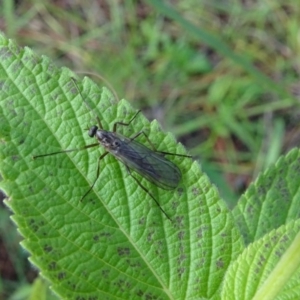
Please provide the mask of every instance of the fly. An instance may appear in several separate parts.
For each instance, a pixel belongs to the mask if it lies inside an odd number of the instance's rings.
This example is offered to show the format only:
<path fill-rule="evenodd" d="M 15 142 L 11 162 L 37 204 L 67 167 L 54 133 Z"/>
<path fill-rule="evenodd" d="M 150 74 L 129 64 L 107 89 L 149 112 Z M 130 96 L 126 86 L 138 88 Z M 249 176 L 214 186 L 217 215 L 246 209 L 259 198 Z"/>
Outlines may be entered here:
<path fill-rule="evenodd" d="M 164 157 L 166 155 L 171 155 L 191 158 L 191 156 L 160 151 L 157 150 L 143 130 L 129 138 L 122 135 L 117 132 L 117 126 L 129 126 L 141 111 L 137 111 L 130 121 L 128 123 L 120 122 L 114 123 L 112 131 L 104 130 L 101 121 L 97 115 L 96 118 L 98 124 L 91 127 L 88 132 L 89 137 L 96 138 L 97 142 L 80 148 L 72 149 L 40 155 L 33 156 L 34 159 L 57 154 L 81 150 L 102 145 L 106 151 L 99 157 L 98 162 L 96 177 L 93 183 L 87 192 L 82 196 L 81 201 L 88 195 L 95 185 L 100 173 L 100 162 L 109 152 L 111 154 L 125 165 L 127 171 L 136 182 L 155 202 L 165 216 L 170 220 L 170 218 L 150 191 L 132 174 L 131 170 L 133 170 L 152 183 L 165 190 L 172 190 L 177 187 L 182 177 L 180 169 L 173 163 Z M 152 149 L 152 150 L 135 140 L 141 135 L 144 135 Z M 84 99 L 76 83 L 75 79 L 72 79 L 79 93 L 89 109 L 91 109 L 88 104 Z"/>

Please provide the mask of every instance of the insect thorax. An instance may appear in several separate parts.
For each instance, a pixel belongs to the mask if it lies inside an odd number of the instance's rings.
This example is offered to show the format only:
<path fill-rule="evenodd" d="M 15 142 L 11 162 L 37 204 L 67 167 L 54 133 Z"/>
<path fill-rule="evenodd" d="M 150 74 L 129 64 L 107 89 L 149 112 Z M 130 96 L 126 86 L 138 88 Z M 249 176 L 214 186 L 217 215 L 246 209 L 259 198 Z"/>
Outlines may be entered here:
<path fill-rule="evenodd" d="M 101 145 L 109 151 L 116 151 L 119 149 L 121 142 L 121 140 L 112 132 L 97 129 L 95 136 Z"/>

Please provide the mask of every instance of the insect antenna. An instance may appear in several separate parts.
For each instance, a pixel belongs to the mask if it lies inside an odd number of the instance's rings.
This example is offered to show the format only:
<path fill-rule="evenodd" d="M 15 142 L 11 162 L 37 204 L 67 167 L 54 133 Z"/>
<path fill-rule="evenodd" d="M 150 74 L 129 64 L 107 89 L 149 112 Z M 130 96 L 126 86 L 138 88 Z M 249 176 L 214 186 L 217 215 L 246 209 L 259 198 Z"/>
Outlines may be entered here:
<path fill-rule="evenodd" d="M 110 82 L 103 76 L 99 74 L 91 72 L 83 71 L 78 71 L 75 73 L 80 74 L 84 74 L 94 76 L 96 77 L 105 83 L 105 84 L 110 90 L 116 99 L 118 103 L 119 102 L 119 98 L 116 91 L 115 90 Z"/>
<path fill-rule="evenodd" d="M 99 117 L 97 116 L 99 115 L 94 114 L 93 110 L 89 104 L 83 96 L 76 82 L 76 79 L 72 77 L 71 78 L 71 79 L 73 82 L 77 90 L 80 95 L 86 106 L 89 110 L 89 112 L 93 114 L 97 121 L 98 125 L 100 129 L 103 129 L 103 127 Z"/>

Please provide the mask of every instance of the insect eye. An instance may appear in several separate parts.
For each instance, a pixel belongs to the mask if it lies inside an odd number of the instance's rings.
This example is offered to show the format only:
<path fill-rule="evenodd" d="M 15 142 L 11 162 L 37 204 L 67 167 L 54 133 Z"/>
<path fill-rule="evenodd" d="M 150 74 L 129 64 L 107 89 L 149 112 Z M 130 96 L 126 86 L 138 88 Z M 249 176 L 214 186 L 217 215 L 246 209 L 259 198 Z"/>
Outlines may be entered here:
<path fill-rule="evenodd" d="M 95 125 L 93 126 L 89 129 L 88 134 L 90 137 L 94 137 L 98 129 L 99 128 Z"/>

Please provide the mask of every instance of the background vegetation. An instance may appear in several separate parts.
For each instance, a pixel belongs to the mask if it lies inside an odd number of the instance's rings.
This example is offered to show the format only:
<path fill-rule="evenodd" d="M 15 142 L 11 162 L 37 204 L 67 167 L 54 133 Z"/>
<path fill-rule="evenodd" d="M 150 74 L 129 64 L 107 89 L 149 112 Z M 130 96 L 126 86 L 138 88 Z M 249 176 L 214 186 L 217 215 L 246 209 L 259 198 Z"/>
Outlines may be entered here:
<path fill-rule="evenodd" d="M 168 1 L 169 9 L 158 1 L 112 1 L 96 0 L 91 2 L 62 0 L 43 2 L 33 0 L 23 1 L 4 0 L 0 7 L 0 30 L 22 46 L 28 46 L 41 55 L 47 55 L 59 66 L 66 66 L 76 71 L 93 72 L 107 78 L 119 96 L 131 102 L 134 107 L 142 109 L 149 119 L 157 119 L 167 131 L 172 131 L 177 137 L 201 163 L 203 169 L 217 186 L 230 207 L 234 206 L 236 200 L 245 187 L 263 170 L 277 159 L 279 155 L 298 145 L 299 133 L 299 95 L 300 9 L 295 1 L 210 1 L 206 0 Z M 35 273 L 27 261 L 27 256 L 19 247 L 20 238 L 10 220 L 8 210 L 1 205 L 0 210 L 0 298 L 23 299 L 29 294 Z"/>

